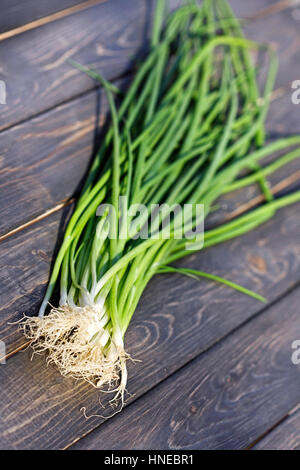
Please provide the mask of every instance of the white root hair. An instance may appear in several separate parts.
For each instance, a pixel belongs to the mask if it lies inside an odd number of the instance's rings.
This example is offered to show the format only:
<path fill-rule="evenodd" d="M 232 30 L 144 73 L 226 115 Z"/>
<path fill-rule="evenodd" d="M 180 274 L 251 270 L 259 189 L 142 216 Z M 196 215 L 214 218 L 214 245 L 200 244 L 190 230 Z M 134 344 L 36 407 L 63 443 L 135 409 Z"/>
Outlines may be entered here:
<path fill-rule="evenodd" d="M 30 340 L 34 353 L 47 353 L 47 363 L 55 364 L 63 376 L 67 376 L 86 381 L 98 388 L 108 387 L 108 390 L 116 391 L 115 398 L 110 402 L 115 402 L 121 399 L 123 406 L 127 380 L 127 371 L 126 362 L 129 356 L 125 351 L 121 331 L 114 331 L 112 335 L 108 326 L 109 318 L 105 310 L 100 312 L 97 306 L 74 307 L 69 305 L 64 305 L 58 308 L 52 308 L 48 316 L 40 317 L 26 317 L 21 325 L 26 337 Z"/>

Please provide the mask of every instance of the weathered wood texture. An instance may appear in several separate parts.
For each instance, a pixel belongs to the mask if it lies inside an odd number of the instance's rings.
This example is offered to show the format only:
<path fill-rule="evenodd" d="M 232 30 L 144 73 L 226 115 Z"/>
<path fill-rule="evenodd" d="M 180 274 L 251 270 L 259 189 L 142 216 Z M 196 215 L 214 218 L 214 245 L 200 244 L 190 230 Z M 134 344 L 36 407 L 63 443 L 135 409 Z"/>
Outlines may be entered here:
<path fill-rule="evenodd" d="M 1 8 L 4 13 L 0 19 L 0 34 L 3 34 L 4 32 L 14 30 L 23 26 L 31 26 L 32 22 L 36 23 L 35 27 L 39 26 L 39 20 L 55 21 L 60 16 L 68 15 L 97 3 L 103 3 L 113 0 L 51 0 L 51 3 L 47 0 L 40 0 L 37 2 L 34 0 L 27 0 L 25 3 L 18 0 L 1 0 Z M 238 0 L 230 0 L 235 11 L 240 15 L 245 12 L 248 15 L 256 14 L 262 10 L 264 12 L 266 7 L 269 14 L 273 11 L 274 3 L 270 0 L 253 0 L 250 5 L 245 6 Z M 283 2 L 275 2 L 275 5 L 279 4 Z"/>
<path fill-rule="evenodd" d="M 145 49 L 151 26 L 151 18 L 154 8 L 154 1 L 131 0 L 124 8 L 124 0 L 116 0 L 101 4 L 46 25 L 0 42 L 0 55 L 2 68 L 1 76 L 7 83 L 7 104 L 1 107 L 0 129 L 4 128 L 57 105 L 95 87 L 94 83 L 84 74 L 77 70 L 68 63 L 67 59 L 72 58 L 84 64 L 99 69 L 106 78 L 113 79 L 127 72 L 134 64 L 134 58 L 140 56 Z M 169 3 L 174 7 L 179 4 L 181 0 L 173 0 Z"/>
<path fill-rule="evenodd" d="M 107 111 L 107 102 L 102 91 L 98 90 L 90 93 L 73 102 L 64 105 L 2 133 L 0 141 L 1 168 L 0 177 L 0 234 L 2 235 L 48 210 L 54 207 L 57 203 L 67 199 L 75 192 L 81 181 L 95 152 L 95 146 L 99 144 L 98 130 L 102 128 Z"/>
<path fill-rule="evenodd" d="M 263 306 L 256 301 L 222 286 L 211 283 L 193 281 L 188 278 L 177 276 L 158 276 L 151 283 L 141 301 L 126 337 L 126 346 L 132 357 L 143 361 L 135 364 L 129 363 L 129 379 L 128 390 L 135 395 L 129 402 L 139 397 L 243 323 L 262 310 Z M 36 357 L 31 363 L 29 351 L 13 355 L 0 370 L 0 380 L 3 385 L 0 392 L 0 445 L 4 448 L 63 448 L 78 439 L 101 423 L 101 418 L 91 418 L 86 422 L 82 415 L 80 408 L 86 405 L 88 414 L 104 413 L 98 402 L 99 395 L 90 386 L 60 377 L 57 371 L 51 367 L 46 368 L 44 358 Z M 298 205 L 277 214 L 274 220 L 245 236 L 191 257 L 181 264 L 228 277 L 266 295 L 270 301 L 276 299 L 299 279 L 300 262 L 299 247 L 300 223 L 297 211 Z M 40 267 L 34 267 L 30 261 L 21 280 L 24 290 L 28 292 L 32 270 L 37 269 L 35 298 L 23 297 L 23 306 L 28 298 L 28 305 L 37 307 L 45 273 L 49 268 L 45 260 L 36 255 L 36 260 Z M 12 261 L 8 258 L 7 262 L 12 268 L 10 290 L 17 289 L 12 280 L 18 275 L 20 259 Z M 36 237 L 26 237 L 26 232 L 23 237 L 32 245 L 25 248 L 27 255 L 40 246 Z M 1 315 L 3 332 L 8 333 L 6 311 Z M 20 317 L 20 304 L 15 310 L 14 320 Z M 102 395 L 103 403 L 107 403 L 108 397 Z M 112 411 L 108 408 L 105 413 L 110 415 Z M 13 243 L 11 238 L 6 243 Z M 205 370 L 211 370 L 209 365 Z"/>
<path fill-rule="evenodd" d="M 300 450 L 300 411 L 298 410 L 289 416 L 271 432 L 259 441 L 251 450 Z"/>
<path fill-rule="evenodd" d="M 52 15 L 63 10 L 67 9 L 90 2 L 90 0 L 38 0 L 40 1 L 32 0 L 26 0 L 26 2 L 18 0 L 1 0 L 0 34 L 38 20 L 47 16 Z"/>
<path fill-rule="evenodd" d="M 300 336 L 300 322 L 298 310 L 300 291 L 299 288 L 285 299 L 279 302 L 259 317 L 250 322 L 167 380 L 105 424 L 99 429 L 74 446 L 79 449 L 244 449 L 284 417 L 300 400 L 300 367 L 293 364 L 291 360 L 291 343 Z"/>
<path fill-rule="evenodd" d="M 18 0 L 1 0 L 1 11 L 5 13 L 0 17 L 0 34 L 13 29 L 30 24 L 46 17 L 61 13 L 66 11 L 72 15 L 73 9 L 78 10 L 88 7 L 90 4 L 107 2 L 113 0 L 51 0 L 51 3 L 47 0 L 40 0 L 37 2 L 34 0 L 28 0 L 25 2 L 21 2 Z M 268 0 L 255 0 L 251 2 L 251 5 L 244 7 L 239 0 L 231 0 L 231 3 L 235 11 L 239 14 L 245 11 L 247 15 L 249 15 L 256 13 L 261 9 L 268 8 L 275 3 Z M 53 20 L 57 20 L 55 16 Z"/>
<path fill-rule="evenodd" d="M 0 130 L 59 104 L 93 88 L 93 83 L 89 78 L 69 65 L 67 59 L 72 58 L 84 64 L 99 69 L 108 79 L 113 79 L 127 72 L 134 64 L 133 57 L 140 57 L 145 50 L 146 39 L 149 35 L 154 4 L 152 0 L 132 0 L 126 3 L 126 9 L 123 0 L 114 0 L 96 6 L 38 28 L 0 42 L 1 78 L 5 80 L 7 85 L 7 104 L 1 107 Z M 236 2 L 236 12 L 242 17 L 254 12 L 253 2 Z M 289 42 L 298 24 L 290 22 L 288 37 L 285 42 Z M 272 3 L 271 1 L 261 2 L 255 1 L 256 10 Z M 180 0 L 170 0 L 170 4 L 173 8 L 180 4 Z M 284 62 L 289 56 L 288 51 L 283 58 Z M 276 27 L 271 36 L 276 36 Z M 269 40 L 266 34 L 264 40 Z M 280 43 L 281 35 L 277 37 Z"/>

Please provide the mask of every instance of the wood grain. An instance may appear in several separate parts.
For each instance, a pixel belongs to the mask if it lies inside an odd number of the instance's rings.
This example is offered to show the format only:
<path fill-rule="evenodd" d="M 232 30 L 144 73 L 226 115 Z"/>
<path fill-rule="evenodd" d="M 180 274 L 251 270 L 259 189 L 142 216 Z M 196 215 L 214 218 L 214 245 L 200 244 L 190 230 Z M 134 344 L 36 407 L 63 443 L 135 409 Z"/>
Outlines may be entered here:
<path fill-rule="evenodd" d="M 34 0 L 27 0 L 26 4 L 17 0 L 2 0 L 1 5 L 2 11 L 5 11 L 5 15 L 2 15 L 0 19 L 0 40 L 3 36 L 3 33 L 8 31 L 13 34 L 19 34 L 23 26 L 23 31 L 38 27 L 46 22 L 51 22 L 62 17 L 69 15 L 95 4 L 110 0 L 53 0 L 50 2 L 47 0 L 40 0 L 37 2 Z M 240 15 L 250 16 L 254 14 L 261 16 L 261 14 L 264 16 L 268 15 L 274 11 L 274 4 L 271 0 L 254 0 L 250 4 L 242 3 L 238 0 L 230 0 L 234 10 Z M 283 4 L 282 8 L 287 8 L 291 2 L 286 0 L 284 2 L 280 1 L 275 3 L 279 7 L 275 8 L 276 13 L 281 6 Z"/>
<path fill-rule="evenodd" d="M 269 309 L 262 315 L 251 321 L 180 371 L 175 374 L 123 411 L 73 447 L 75 449 L 203 449 L 244 449 L 287 414 L 300 400 L 300 367 L 292 364 L 291 357 L 292 352 L 291 343 L 300 336 L 300 322 L 298 309 L 300 294 L 299 288 L 285 299 Z"/>
<path fill-rule="evenodd" d="M 53 110 L 2 133 L 0 141 L 0 198 L 0 236 L 22 224 L 27 222 L 65 200 L 77 192 L 82 180 L 99 144 L 107 114 L 107 101 L 103 90 L 98 90 L 89 93 L 73 102 L 58 107 Z M 121 88 L 128 82 L 124 80 L 118 84 Z"/>
<path fill-rule="evenodd" d="M 154 8 L 154 1 L 132 0 L 124 6 L 124 0 L 116 0 L 100 4 L 47 25 L 0 42 L 1 72 L 1 78 L 5 80 L 7 88 L 7 105 L 1 105 L 0 130 L 33 116 L 94 88 L 95 84 L 90 78 L 70 65 L 67 60 L 72 58 L 83 64 L 99 69 L 106 78 L 113 79 L 127 72 L 135 64 L 134 57 L 140 57 L 145 50 L 151 26 L 151 19 Z M 178 5 L 181 0 L 171 0 L 170 4 L 174 7 Z"/>
<path fill-rule="evenodd" d="M 3 33 L 20 27 L 33 22 L 36 22 L 41 19 L 50 15 L 52 16 L 60 11 L 61 15 L 63 10 L 73 10 L 75 6 L 81 5 L 83 7 L 84 4 L 90 2 L 90 0 L 51 0 L 51 3 L 47 0 L 39 0 L 38 2 L 34 0 L 28 0 L 25 2 L 21 2 L 17 0 L 1 0 L 1 11 L 6 13 L 1 15 L 0 20 L 0 38 Z"/>
<path fill-rule="evenodd" d="M 149 285 L 140 303 L 126 338 L 127 349 L 134 358 L 143 361 L 133 364 L 129 363 L 129 378 L 128 390 L 136 396 L 127 399 L 133 401 L 249 319 L 260 312 L 263 307 L 256 301 L 222 286 L 211 283 L 194 281 L 180 276 L 157 276 Z M 84 419 L 80 410 L 85 405 L 88 414 L 103 413 L 98 401 L 99 395 L 90 386 L 60 377 L 57 371 L 51 367 L 45 367 L 45 358 L 37 357 L 30 363 L 30 351 L 19 353 L 8 359 L 7 364 L 0 368 L 0 380 L 3 385 L 0 392 L 0 447 L 5 448 L 62 448 L 79 439 L 102 422 L 101 418 Z M 298 281 L 300 273 L 300 223 L 297 211 L 298 205 L 278 213 L 273 221 L 243 237 L 190 257 L 179 264 L 224 276 L 266 295 L 271 302 L 277 299 Z M 35 258 L 37 266 L 33 262 L 34 251 L 41 246 L 37 233 L 34 237 L 24 231 L 23 258 L 14 255 L 16 244 L 12 237 L 5 242 L 6 262 L 10 268 L 3 280 L 1 296 L 8 291 L 20 293 L 19 306 L 11 298 L 11 305 L 4 304 L 1 312 L 2 334 L 10 346 L 19 345 L 14 326 L 7 325 L 7 320 L 17 320 L 21 315 L 21 306 L 27 298 L 31 309 L 30 314 L 34 314 L 39 304 L 43 282 L 49 270 L 49 265 L 44 258 L 51 257 L 53 247 Z M 51 226 L 44 237 L 53 236 Z M 107 396 L 102 396 L 103 403 L 107 403 Z M 108 408 L 106 412 L 109 416 L 113 411 Z M 25 259 L 29 255 L 28 265 Z"/>
<path fill-rule="evenodd" d="M 271 432 L 261 439 L 251 450 L 300 450 L 300 412 L 299 410 L 286 417 L 286 419 L 280 424 Z"/>

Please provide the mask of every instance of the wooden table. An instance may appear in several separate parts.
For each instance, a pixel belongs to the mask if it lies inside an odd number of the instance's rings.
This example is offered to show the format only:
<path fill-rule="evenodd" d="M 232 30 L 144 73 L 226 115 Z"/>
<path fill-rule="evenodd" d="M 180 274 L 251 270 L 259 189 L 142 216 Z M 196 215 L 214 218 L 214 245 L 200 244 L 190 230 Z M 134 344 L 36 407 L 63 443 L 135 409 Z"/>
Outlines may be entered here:
<path fill-rule="evenodd" d="M 19 449 L 239 449 L 300 448 L 300 366 L 292 363 L 292 343 L 300 338 L 300 204 L 277 213 L 274 219 L 246 236 L 191 256 L 179 264 L 227 277 L 267 296 L 269 303 L 265 305 L 222 286 L 207 282 L 199 282 L 178 276 L 158 276 L 150 284 L 141 301 L 127 336 L 127 349 L 138 362 L 129 366 L 129 390 L 131 394 L 122 413 L 105 420 L 100 417 L 84 418 L 81 409 L 86 406 L 87 414 L 111 414 L 111 410 L 101 411 L 98 393 L 86 384 L 63 378 L 39 356 L 30 361 L 30 351 L 24 349 L 24 339 L 13 323 L 26 315 L 36 315 L 48 279 L 51 262 L 72 204 L 99 139 L 98 131 L 103 125 L 107 109 L 103 93 L 88 77 L 74 69 L 66 62 L 69 57 L 100 70 L 106 77 L 122 86 L 130 80 L 135 56 L 143 55 L 153 11 L 153 2 L 142 0 L 70 0 L 27 2 L 4 0 L 2 6 L 6 13 L 0 17 L 0 78 L 6 82 L 7 96 L 6 105 L 0 105 L 0 284 L 1 340 L 5 342 L 8 358 L 6 364 L 0 364 L 0 447 Z M 245 28 L 247 37 L 276 44 L 280 59 L 280 67 L 267 127 L 271 138 L 300 133 L 300 106 L 292 103 L 291 82 L 300 78 L 300 9 L 292 1 L 252 0 L 231 0 L 232 5 L 240 18 L 249 18 Z M 259 189 L 254 185 L 247 190 L 222 199 L 222 208 L 211 221 L 227 218 L 260 202 Z M 273 190 L 289 189 L 299 183 L 300 163 L 296 162 L 270 180 Z M 180 2 L 171 0 L 175 8 Z"/>

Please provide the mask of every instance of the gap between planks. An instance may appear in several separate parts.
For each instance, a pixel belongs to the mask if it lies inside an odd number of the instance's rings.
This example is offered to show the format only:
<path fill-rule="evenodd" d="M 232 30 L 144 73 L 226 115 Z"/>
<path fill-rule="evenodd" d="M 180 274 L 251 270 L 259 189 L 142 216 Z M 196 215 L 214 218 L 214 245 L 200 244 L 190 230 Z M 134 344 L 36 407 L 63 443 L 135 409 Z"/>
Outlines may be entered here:
<path fill-rule="evenodd" d="M 269 434 L 273 431 L 279 426 L 289 417 L 291 412 L 290 412 L 286 415 L 275 424 L 272 426 L 265 432 L 257 438 L 248 446 L 243 450 L 251 450 L 261 441 Z"/>
<path fill-rule="evenodd" d="M 0 41 L 2 41 L 40 27 L 63 18 L 87 9 L 102 3 L 106 3 L 110 0 L 87 0 L 87 1 L 52 14 L 18 27 L 7 31 L 1 34 L 0 35 Z"/>
<path fill-rule="evenodd" d="M 12 29 L 0 34 L 0 41 L 2 41 L 21 34 L 31 30 L 36 29 L 52 22 L 59 20 L 63 18 L 103 3 L 106 3 L 110 0 L 87 0 L 87 1 L 41 18 L 33 21 L 21 26 Z M 300 4 L 300 0 L 280 0 L 271 6 L 263 9 L 254 14 L 247 17 L 247 20 L 251 21 L 264 18 L 273 14 L 275 14 Z"/>
<path fill-rule="evenodd" d="M 251 450 L 258 444 L 262 441 L 277 428 L 282 424 L 286 422 L 288 419 L 292 417 L 299 411 L 300 407 L 300 403 L 297 404 L 299 405 L 297 405 L 290 410 L 286 415 L 273 426 L 268 430 L 260 436 L 244 450 Z"/>
<path fill-rule="evenodd" d="M 71 97 L 65 99 L 57 104 L 53 105 L 46 109 L 35 113 L 29 116 L 18 121 L 12 123 L 0 129 L 0 135 L 5 132 L 7 132 L 16 127 L 35 119 L 45 115 L 50 112 L 68 104 L 73 102 L 94 92 L 103 90 L 103 87 L 99 84 L 95 84 L 92 88 L 79 92 L 75 94 Z M 134 69 L 130 69 L 125 71 L 119 75 L 114 76 L 110 81 L 112 83 L 119 82 L 117 81 L 129 79 L 134 72 Z M 284 93 L 285 88 L 279 88 L 280 91 L 278 97 L 281 97 Z"/>
<path fill-rule="evenodd" d="M 72 204 L 75 200 L 75 198 L 70 198 L 72 199 L 64 200 L 56 205 L 52 208 L 46 211 L 42 214 L 19 226 L 13 229 L 1 236 L 0 237 L 0 242 L 33 225 L 48 217 L 66 207 L 67 207 Z"/>

